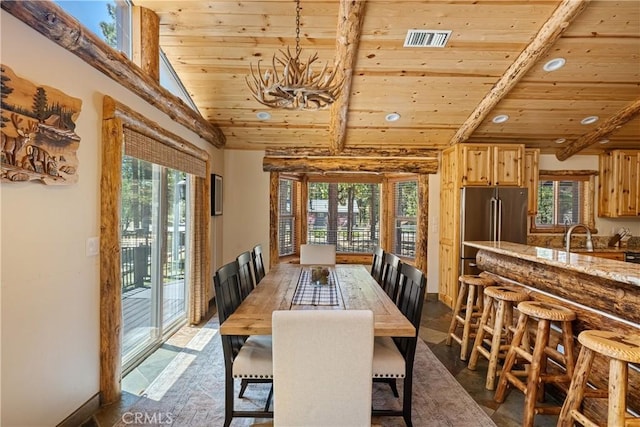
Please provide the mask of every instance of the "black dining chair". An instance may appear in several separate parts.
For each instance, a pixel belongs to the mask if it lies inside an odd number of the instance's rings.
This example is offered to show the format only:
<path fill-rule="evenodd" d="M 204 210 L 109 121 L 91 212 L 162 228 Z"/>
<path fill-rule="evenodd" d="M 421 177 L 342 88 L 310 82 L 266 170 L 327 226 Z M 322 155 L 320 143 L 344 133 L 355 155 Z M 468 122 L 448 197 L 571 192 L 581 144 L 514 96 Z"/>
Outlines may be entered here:
<path fill-rule="evenodd" d="M 269 418 L 274 415 L 269 410 L 273 389 L 269 392 L 264 410 L 248 411 L 234 411 L 234 393 L 235 379 L 241 379 L 247 382 L 261 382 L 272 381 L 273 376 L 272 361 L 272 343 L 271 336 L 247 336 L 221 335 L 225 369 L 225 418 L 224 427 L 228 427 L 234 417 Z M 240 293 L 240 274 L 238 263 L 234 261 L 219 268 L 216 272 L 214 277 L 215 297 L 220 325 L 240 306 L 242 300 Z"/>
<path fill-rule="evenodd" d="M 396 303 L 397 300 L 399 277 L 399 270 L 401 263 L 402 265 L 400 258 L 394 254 L 386 252 L 383 258 L 383 265 L 381 286 L 387 295 Z"/>
<path fill-rule="evenodd" d="M 253 270 L 252 263 L 252 255 L 250 251 L 247 251 L 240 254 L 236 259 L 238 266 L 239 270 L 240 288 L 240 294 L 242 299 L 244 300 L 254 288 L 255 284 L 252 271 Z"/>
<path fill-rule="evenodd" d="M 264 264 L 262 249 L 261 245 L 257 244 L 252 251 L 252 259 L 254 274 L 255 284 L 257 285 L 262 279 L 266 274 Z"/>
<path fill-rule="evenodd" d="M 396 397 L 398 396 L 395 384 L 397 378 L 403 378 L 403 401 L 402 410 L 374 409 L 373 416 L 402 416 L 407 426 L 412 427 L 411 415 L 412 393 L 412 382 L 413 366 L 426 287 L 426 280 L 422 271 L 409 264 L 401 263 L 399 271 L 398 299 L 397 304 L 399 309 L 414 326 L 416 332 L 414 337 L 377 337 L 374 342 L 373 373 L 373 381 L 389 383 Z"/>
<path fill-rule="evenodd" d="M 371 276 L 380 284 L 382 281 L 383 265 L 385 252 L 380 246 L 376 246 L 373 251 L 372 261 L 371 268 Z"/>

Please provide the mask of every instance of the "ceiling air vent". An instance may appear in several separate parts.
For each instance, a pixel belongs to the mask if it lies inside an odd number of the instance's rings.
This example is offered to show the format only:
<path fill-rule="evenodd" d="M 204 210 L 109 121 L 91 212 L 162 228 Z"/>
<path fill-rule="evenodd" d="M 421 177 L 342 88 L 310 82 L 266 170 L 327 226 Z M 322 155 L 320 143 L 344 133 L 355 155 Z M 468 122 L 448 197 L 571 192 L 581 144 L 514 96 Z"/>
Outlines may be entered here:
<path fill-rule="evenodd" d="M 404 47 L 444 47 L 449 39 L 452 31 L 450 30 L 423 30 L 409 29 L 404 43 Z"/>

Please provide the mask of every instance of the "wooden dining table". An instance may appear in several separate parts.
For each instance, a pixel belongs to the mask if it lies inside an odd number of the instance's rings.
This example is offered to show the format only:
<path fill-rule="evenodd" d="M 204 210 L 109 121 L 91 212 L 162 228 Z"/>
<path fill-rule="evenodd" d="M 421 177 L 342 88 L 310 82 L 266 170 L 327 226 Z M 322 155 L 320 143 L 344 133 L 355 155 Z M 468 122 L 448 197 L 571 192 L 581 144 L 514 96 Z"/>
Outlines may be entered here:
<path fill-rule="evenodd" d="M 220 333 L 224 335 L 272 335 L 272 313 L 277 310 L 314 309 L 371 310 L 374 314 L 374 336 L 413 337 L 416 333 L 413 324 L 406 318 L 371 275 L 364 265 L 337 265 L 329 267 L 334 275 L 338 291 L 338 300 L 336 305 L 303 305 L 293 304 L 294 295 L 299 284 L 304 269 L 310 267 L 297 264 L 276 264 L 245 299 L 232 315 L 221 325 Z"/>

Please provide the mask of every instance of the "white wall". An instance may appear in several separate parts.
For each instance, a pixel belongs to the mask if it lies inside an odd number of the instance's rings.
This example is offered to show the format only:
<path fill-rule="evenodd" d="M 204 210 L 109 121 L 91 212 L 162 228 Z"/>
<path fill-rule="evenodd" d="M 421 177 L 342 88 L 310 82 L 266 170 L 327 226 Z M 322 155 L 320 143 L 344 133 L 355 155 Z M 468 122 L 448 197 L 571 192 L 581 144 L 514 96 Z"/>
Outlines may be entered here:
<path fill-rule="evenodd" d="M 72 54 L 54 44 L 7 13 L 1 11 L 1 62 L 11 68 L 18 76 L 39 84 L 57 88 L 70 96 L 82 99 L 82 110 L 78 117 L 76 132 L 81 138 L 78 154 L 79 162 L 79 180 L 77 184 L 66 186 L 47 186 L 36 183 L 2 183 L 1 188 L 1 360 L 1 425 L 6 426 L 50 426 L 58 424 L 99 392 L 99 311 L 100 307 L 99 258 L 85 256 L 86 238 L 99 235 L 102 101 L 104 95 L 108 95 L 131 107 L 176 134 L 209 151 L 214 160 L 214 172 L 220 173 L 223 165 L 221 153 L 192 133 L 88 65 Z"/>
<path fill-rule="evenodd" d="M 223 250 L 222 259 L 224 264 L 234 260 L 241 253 L 250 249 L 258 243 L 262 244 L 265 267 L 269 267 L 269 173 L 263 172 L 262 163 L 264 151 L 225 150 L 224 154 L 223 205 L 223 213 L 222 217 L 223 225 Z"/>
<path fill-rule="evenodd" d="M 544 170 L 599 170 L 598 156 L 594 155 L 575 155 L 564 161 L 559 161 L 554 155 L 548 154 L 544 154 L 540 156 L 539 169 Z M 615 233 L 612 231 L 622 227 L 628 227 L 633 236 L 640 236 L 640 218 L 623 219 L 609 218 L 602 218 L 597 216 L 598 194 L 597 190 L 599 177 L 596 177 L 595 206 L 595 224 L 598 231 L 597 235 L 602 236 L 610 236 Z"/>

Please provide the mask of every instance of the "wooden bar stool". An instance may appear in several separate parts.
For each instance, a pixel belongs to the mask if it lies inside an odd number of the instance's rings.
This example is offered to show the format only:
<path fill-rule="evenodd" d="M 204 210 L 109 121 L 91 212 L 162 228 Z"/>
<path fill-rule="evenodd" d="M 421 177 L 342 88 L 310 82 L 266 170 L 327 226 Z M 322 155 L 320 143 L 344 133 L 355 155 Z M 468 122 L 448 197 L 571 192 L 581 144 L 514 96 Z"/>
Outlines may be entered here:
<path fill-rule="evenodd" d="M 510 346 L 513 326 L 513 304 L 528 300 L 529 296 L 516 287 L 512 286 L 489 286 L 484 289 L 484 308 L 470 356 L 468 368 L 475 371 L 479 355 L 483 356 L 489 361 L 485 386 L 489 390 L 494 390 L 498 371 L 499 359 L 503 359 Z M 485 333 L 491 335 L 491 340 L 484 340 Z M 484 347 L 485 341 L 491 345 L 489 349 Z"/>
<path fill-rule="evenodd" d="M 459 278 L 460 285 L 458 293 L 458 297 L 454 308 L 446 342 L 449 347 L 454 340 L 461 345 L 460 360 L 467 360 L 469 344 L 470 339 L 474 337 L 477 329 L 478 320 L 481 316 L 483 308 L 483 289 L 496 283 L 492 279 L 475 275 L 461 275 Z M 456 332 L 458 326 L 462 326 L 462 334 L 460 337 Z M 466 298 L 466 304 L 463 308 L 463 303 Z"/>
<path fill-rule="evenodd" d="M 557 406 L 536 407 L 536 400 L 544 400 L 544 385 L 548 383 L 569 384 L 574 371 L 574 351 L 572 329 L 572 322 L 576 317 L 573 311 L 559 305 L 536 301 L 525 301 L 519 303 L 517 307 L 520 314 L 513 338 L 507 354 L 494 399 L 497 402 L 502 403 L 506 397 L 507 387 L 509 383 L 524 393 L 524 400 L 525 404 L 522 427 L 532 427 L 535 414 L 559 414 L 561 408 Z M 561 328 L 564 353 L 559 352 L 556 348 L 549 347 L 551 322 L 558 322 Z M 537 321 L 536 339 L 532 352 L 526 347 L 522 348 L 521 343 L 528 326 L 529 320 Z M 565 368 L 565 373 L 547 373 L 547 363 L 548 357 Z M 517 359 L 529 365 L 528 372 L 512 370 Z M 527 376 L 526 383 L 522 382 L 517 376 Z"/>
<path fill-rule="evenodd" d="M 640 363 L 640 334 L 624 335 L 613 332 L 594 330 L 580 332 L 578 339 L 582 346 L 569 391 L 559 416 L 558 426 L 573 426 L 573 419 L 585 426 L 594 426 L 598 425 L 586 417 L 579 409 L 584 397 L 608 397 L 608 417 L 607 426 L 612 427 L 622 427 L 626 425 L 640 425 L 640 418 L 626 416 L 626 396 L 628 385 L 628 363 Z M 593 360 L 596 353 L 610 358 L 609 370 L 608 393 L 604 390 L 587 390 L 587 384 Z"/>

